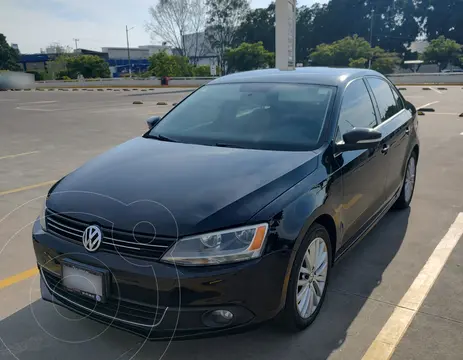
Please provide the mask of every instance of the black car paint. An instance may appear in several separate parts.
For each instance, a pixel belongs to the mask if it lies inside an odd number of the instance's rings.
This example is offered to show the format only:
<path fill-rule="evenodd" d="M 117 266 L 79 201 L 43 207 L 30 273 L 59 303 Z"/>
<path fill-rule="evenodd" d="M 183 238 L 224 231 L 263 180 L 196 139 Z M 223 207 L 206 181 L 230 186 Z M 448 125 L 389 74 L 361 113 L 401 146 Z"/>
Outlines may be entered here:
<path fill-rule="evenodd" d="M 82 246 L 43 232 L 37 222 L 33 231 L 34 245 L 39 266 L 56 273 L 60 258 L 64 256 L 96 266 L 100 261 L 111 269 L 122 298 L 141 303 L 151 302 L 155 305 L 186 309 L 242 306 L 253 314 L 247 325 L 273 318 L 284 306 L 289 275 L 293 259 L 309 227 L 316 221 L 326 227 L 333 243 L 333 259 L 337 259 L 368 232 L 392 205 L 400 193 L 407 160 L 413 151 L 419 152 L 416 111 L 411 105 L 377 127 L 382 133 L 381 144 L 373 149 L 339 152 L 334 141 L 337 121 L 344 91 L 350 82 L 379 74 L 370 71 L 338 69 L 313 74 L 306 80 L 296 73 L 282 75 L 277 71 L 247 73 L 218 79 L 214 82 L 314 82 L 338 87 L 324 135 L 325 143 L 317 151 L 299 152 L 281 152 L 224 148 L 164 142 L 143 138 L 134 139 L 98 157 L 61 180 L 50 192 L 47 202 L 49 208 L 86 222 L 107 221 L 119 229 L 132 229 L 141 220 L 155 220 L 157 233 L 173 238 L 248 224 L 268 222 L 270 226 L 264 253 L 261 258 L 243 263 L 199 268 L 179 267 L 145 259 L 122 261 L 117 254 L 98 252 L 90 259 Z M 197 331 L 202 329 L 179 327 L 180 332 Z M 52 300 L 49 290 L 43 288 L 45 299 Z M 337 72 L 335 76 L 327 77 L 328 72 Z M 156 284 L 152 282 L 153 270 L 156 276 Z M 375 111 L 379 120 L 378 108 L 375 103 Z M 154 293 L 160 296 L 154 303 Z"/>

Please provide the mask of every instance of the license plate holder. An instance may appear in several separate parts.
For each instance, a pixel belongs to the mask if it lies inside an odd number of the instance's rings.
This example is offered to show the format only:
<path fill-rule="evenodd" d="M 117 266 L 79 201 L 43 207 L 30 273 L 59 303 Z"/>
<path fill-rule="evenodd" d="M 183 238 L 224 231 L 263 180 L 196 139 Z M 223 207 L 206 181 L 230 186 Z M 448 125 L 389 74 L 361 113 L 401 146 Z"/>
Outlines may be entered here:
<path fill-rule="evenodd" d="M 92 299 L 99 303 L 105 303 L 109 294 L 110 276 L 109 271 L 69 259 L 63 259 L 61 262 L 61 279 L 62 284 L 67 290 L 87 298 Z"/>

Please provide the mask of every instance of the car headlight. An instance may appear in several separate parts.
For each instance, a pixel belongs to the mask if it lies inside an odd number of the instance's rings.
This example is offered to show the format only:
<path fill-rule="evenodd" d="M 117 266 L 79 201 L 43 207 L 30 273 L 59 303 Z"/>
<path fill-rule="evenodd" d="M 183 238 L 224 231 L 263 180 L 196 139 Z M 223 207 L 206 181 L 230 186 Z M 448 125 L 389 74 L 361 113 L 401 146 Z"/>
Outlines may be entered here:
<path fill-rule="evenodd" d="M 262 253 L 264 246 L 268 228 L 268 224 L 258 224 L 244 227 L 189 237 L 181 239 L 168 250 L 162 258 L 162 261 L 179 265 L 188 265 L 192 266 L 211 265 L 239 262 L 259 257 Z"/>
<path fill-rule="evenodd" d="M 45 232 L 47 230 L 46 223 L 46 201 L 44 201 L 41 212 L 39 216 L 39 221 L 42 228 Z"/>

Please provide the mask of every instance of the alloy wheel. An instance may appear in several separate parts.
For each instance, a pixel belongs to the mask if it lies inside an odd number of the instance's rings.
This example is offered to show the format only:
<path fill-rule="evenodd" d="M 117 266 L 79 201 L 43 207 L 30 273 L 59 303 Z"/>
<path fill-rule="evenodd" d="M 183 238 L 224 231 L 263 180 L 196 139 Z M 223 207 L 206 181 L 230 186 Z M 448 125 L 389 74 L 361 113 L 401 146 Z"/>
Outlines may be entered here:
<path fill-rule="evenodd" d="M 310 244 L 304 255 L 304 258 L 299 271 L 299 275 L 296 290 L 296 294 L 297 308 L 299 313 L 302 318 L 308 318 L 315 312 L 319 305 L 321 300 L 326 283 L 328 271 L 328 250 L 324 240 L 319 237 L 313 240 Z"/>
<path fill-rule="evenodd" d="M 416 162 L 414 157 L 412 156 L 409 161 L 407 168 L 404 187 L 405 185 L 404 193 L 405 197 L 405 201 L 408 202 L 410 201 L 413 193 L 415 183 L 416 171 Z"/>

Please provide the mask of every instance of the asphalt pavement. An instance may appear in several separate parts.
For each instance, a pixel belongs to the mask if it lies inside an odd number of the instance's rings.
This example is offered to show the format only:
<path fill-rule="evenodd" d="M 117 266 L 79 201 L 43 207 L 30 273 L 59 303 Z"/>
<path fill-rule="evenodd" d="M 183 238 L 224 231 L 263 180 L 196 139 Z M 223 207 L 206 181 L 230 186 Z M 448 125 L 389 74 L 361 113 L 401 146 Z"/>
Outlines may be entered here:
<path fill-rule="evenodd" d="M 247 333 L 207 339 L 166 342 L 145 342 L 142 338 L 104 326 L 42 301 L 40 297 L 31 242 L 31 225 L 39 213 L 44 196 L 51 184 L 93 157 L 144 132 L 146 117 L 165 114 L 191 90 L 167 92 L 163 89 L 147 92 L 4 92 L 0 95 L 0 359 L 161 359 L 322 359 L 385 359 L 384 353 L 375 355 L 374 349 L 386 347 L 392 360 L 463 359 L 463 305 L 463 242 L 459 242 L 462 226 L 457 218 L 463 211 L 463 117 L 463 91 L 461 87 L 429 88 L 405 86 L 402 91 L 406 98 L 418 107 L 431 107 L 436 111 L 420 116 L 419 127 L 421 146 L 415 195 L 410 209 L 405 211 L 391 211 L 366 238 L 344 257 L 334 269 L 326 301 L 319 317 L 309 329 L 299 334 L 287 333 L 271 322 Z M 411 297 L 417 301 L 413 306 L 403 302 Z M 141 100 L 144 104 L 134 105 L 134 100 Z"/>

